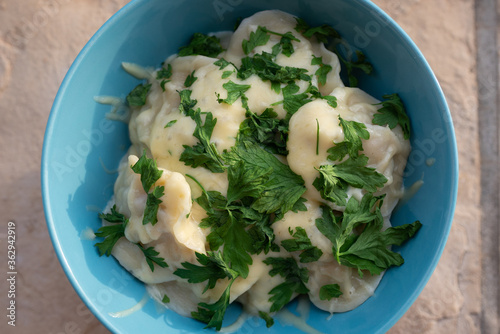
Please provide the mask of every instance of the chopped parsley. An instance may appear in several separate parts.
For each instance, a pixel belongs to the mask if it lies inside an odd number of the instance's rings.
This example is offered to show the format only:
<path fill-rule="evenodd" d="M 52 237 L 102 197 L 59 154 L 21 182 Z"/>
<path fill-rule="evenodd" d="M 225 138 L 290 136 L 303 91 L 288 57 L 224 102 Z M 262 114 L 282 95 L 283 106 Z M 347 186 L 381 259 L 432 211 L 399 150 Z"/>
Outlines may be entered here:
<path fill-rule="evenodd" d="M 267 329 L 273 326 L 274 324 L 274 320 L 267 312 L 259 311 L 259 317 L 263 319 L 265 321 Z"/>
<path fill-rule="evenodd" d="M 270 308 L 270 312 L 276 312 L 282 309 L 291 299 L 294 293 L 303 294 L 307 294 L 309 291 L 305 284 L 309 281 L 308 272 L 307 268 L 300 268 L 292 257 L 268 257 L 262 262 L 273 267 L 269 272 L 271 277 L 278 275 L 278 274 L 286 280 L 272 289 L 269 293 L 272 297 L 269 300 L 272 304 Z"/>
<path fill-rule="evenodd" d="M 189 283 L 200 283 L 208 280 L 204 292 L 215 287 L 217 280 L 227 278 L 231 280 L 219 299 L 219 300 L 212 304 L 208 304 L 202 302 L 198 304 L 198 310 L 191 313 L 192 317 L 207 324 L 206 328 L 214 327 L 216 330 L 220 330 L 225 312 L 229 304 L 230 296 L 230 288 L 235 279 L 239 276 L 238 272 L 230 268 L 229 264 L 226 262 L 220 252 L 209 252 L 205 255 L 200 253 L 196 253 L 197 260 L 202 265 L 200 266 L 187 262 L 182 263 L 183 268 L 178 269 L 173 273 L 182 278 L 187 279 Z"/>
<path fill-rule="evenodd" d="M 193 99 L 191 99 L 191 95 L 192 91 L 187 89 L 178 92 L 180 97 L 179 111 L 185 115 L 190 117 L 193 118 L 196 111 L 193 109 L 197 103 L 197 100 Z"/>
<path fill-rule="evenodd" d="M 379 188 L 383 187 L 387 180 L 384 175 L 377 172 L 374 168 L 366 167 L 369 158 L 363 155 L 358 158 L 350 158 L 343 162 L 336 165 L 322 165 L 318 168 L 319 176 L 314 180 L 313 185 L 320 193 L 321 197 L 334 203 L 340 206 L 345 206 L 346 204 L 348 186 L 364 189 L 370 192 L 374 192 Z"/>
<path fill-rule="evenodd" d="M 187 46 L 181 47 L 177 56 L 182 57 L 194 55 L 200 55 L 214 58 L 218 55 L 223 51 L 224 51 L 220 43 L 220 39 L 215 36 L 210 36 L 203 34 L 199 33 L 195 33 L 192 38 L 190 42 Z"/>
<path fill-rule="evenodd" d="M 162 302 L 165 303 L 170 303 L 170 299 L 165 293 L 162 299 Z"/>
<path fill-rule="evenodd" d="M 129 106 L 142 106 L 146 104 L 147 96 L 152 85 L 150 84 L 139 84 L 130 92 L 126 98 L 127 102 Z"/>
<path fill-rule="evenodd" d="M 173 126 L 177 121 L 178 120 L 172 120 L 168 122 L 165 126 L 165 128 L 168 128 Z"/>
<path fill-rule="evenodd" d="M 218 102 L 221 103 L 225 103 L 231 105 L 239 98 L 242 98 L 242 102 L 245 106 L 247 98 L 244 94 L 247 90 L 251 88 L 251 87 L 252 86 L 248 85 L 237 84 L 232 81 L 228 81 L 230 82 L 227 82 L 222 85 L 225 90 L 226 88 L 227 94 L 227 98 L 224 99 L 218 98 Z"/>
<path fill-rule="evenodd" d="M 209 304 L 202 302 L 198 304 L 198 309 L 196 312 L 192 312 L 191 315 L 194 319 L 201 321 L 207 324 L 206 328 L 215 328 L 217 331 L 221 329 L 224 316 L 230 300 L 230 289 L 235 279 L 234 277 L 228 285 L 219 299 L 214 304 Z"/>
<path fill-rule="evenodd" d="M 330 300 L 333 298 L 337 298 L 341 296 L 343 294 L 338 284 L 329 284 L 321 287 L 319 293 L 320 300 Z"/>
<path fill-rule="evenodd" d="M 208 281 L 204 291 L 205 292 L 209 289 L 213 289 L 219 279 L 230 278 L 234 278 L 238 276 L 238 273 L 230 268 L 223 258 L 221 252 L 214 252 L 208 251 L 207 255 L 196 252 L 196 257 L 201 266 L 193 264 L 189 262 L 183 262 L 182 265 L 185 268 L 180 268 L 175 271 L 174 274 L 182 278 L 187 279 L 189 283 L 200 283 L 206 281 Z"/>
<path fill-rule="evenodd" d="M 162 67 L 161 69 L 157 71 L 157 75 L 156 78 L 157 80 L 161 80 L 160 83 L 160 85 L 163 91 L 165 91 L 165 84 L 171 81 L 172 80 L 169 80 L 172 75 L 172 67 L 170 63 L 169 65 L 168 63 L 167 68 Z"/>
<path fill-rule="evenodd" d="M 358 87 L 358 79 L 354 74 L 354 70 L 357 69 L 362 70 L 366 74 L 371 74 L 373 70 L 373 66 L 366 59 L 366 57 L 362 51 L 356 50 L 356 61 L 344 59 L 340 54 L 340 52 L 336 52 L 337 55 L 342 63 L 346 68 L 349 82 L 349 86 L 354 87 Z"/>
<path fill-rule="evenodd" d="M 317 126 L 316 131 L 316 155 L 319 155 L 319 149 L 320 133 L 320 128 L 318 119 L 316 117 L 316 122 Z"/>
<path fill-rule="evenodd" d="M 347 155 L 353 158 L 359 157 L 359 152 L 363 150 L 362 143 L 361 139 L 368 140 L 370 136 L 366 128 L 365 124 L 353 121 L 347 121 L 343 119 L 339 116 L 339 123 L 343 130 L 344 134 L 344 140 L 339 143 L 335 143 L 335 145 L 327 151 L 329 154 L 328 159 L 332 161 L 341 161 Z"/>
<path fill-rule="evenodd" d="M 324 206 L 322 218 L 316 219 L 316 225 L 319 231 L 333 243 L 332 251 L 339 264 L 358 269 L 359 276 L 363 276 L 363 270 L 367 270 L 373 275 L 378 275 L 389 267 L 402 265 L 404 261 L 401 255 L 390 250 L 388 246 L 402 244 L 410 238 L 420 229 L 421 225 L 419 221 L 409 224 L 393 227 L 383 230 L 383 218 L 380 212 L 383 196 L 374 196 L 368 192 L 359 203 L 353 196 L 349 200 L 342 216 L 335 216 L 329 207 Z"/>
<path fill-rule="evenodd" d="M 201 166 L 206 168 L 215 173 L 222 173 L 225 169 L 222 158 L 217 149 L 214 143 L 210 142 L 213 130 L 218 120 L 214 118 L 211 112 L 206 113 L 204 122 L 202 121 L 200 109 L 196 109 L 191 116 L 196 123 L 196 127 L 193 136 L 197 138 L 199 141 L 196 145 L 191 147 L 183 144 L 184 150 L 179 160 L 185 163 L 185 164 L 194 168 Z"/>
<path fill-rule="evenodd" d="M 267 34 L 267 29 L 263 28 L 264 27 L 259 26 L 255 32 L 251 32 L 248 40 L 243 40 L 242 43 L 242 47 L 245 54 L 246 55 L 247 55 L 256 47 L 266 45 L 269 40 L 270 36 L 271 35 Z"/>
<path fill-rule="evenodd" d="M 277 93 L 280 93 L 282 83 L 286 84 L 293 83 L 297 80 L 311 81 L 311 77 L 307 73 L 307 69 L 287 66 L 282 66 L 274 62 L 273 55 L 265 52 L 261 54 L 256 54 L 251 57 L 246 57 L 242 59 L 242 63 L 236 76 L 242 80 L 248 79 L 252 75 L 257 75 L 264 81 L 270 81 L 272 89 Z"/>
<path fill-rule="evenodd" d="M 340 36 L 336 30 L 330 26 L 325 24 L 317 27 L 310 27 L 308 23 L 304 20 L 300 18 L 295 18 L 297 23 L 295 30 L 300 33 L 305 37 L 310 38 L 315 37 L 319 42 L 326 43 L 329 38 L 340 38 Z"/>
<path fill-rule="evenodd" d="M 378 104 L 382 106 L 374 116 L 373 119 L 373 124 L 382 125 L 380 126 L 388 125 L 391 130 L 397 126 L 395 125 L 400 125 L 403 131 L 404 137 L 407 141 L 410 137 L 410 122 L 405 110 L 403 103 L 398 94 L 393 94 L 391 95 L 385 95 L 382 97 L 386 100 Z"/>
<path fill-rule="evenodd" d="M 282 247 L 289 252 L 301 251 L 300 255 L 299 255 L 301 263 L 307 263 L 316 261 L 322 256 L 323 252 L 318 248 L 312 244 L 304 228 L 297 226 L 294 232 L 289 230 L 290 234 L 294 237 L 291 239 L 282 240 L 281 245 Z"/>
<path fill-rule="evenodd" d="M 141 244 L 137 244 L 137 245 L 143 253 L 145 255 L 146 261 L 152 272 L 154 272 L 154 264 L 155 264 L 163 268 L 168 267 L 168 265 L 163 258 L 157 256 L 160 254 L 152 246 L 147 248 L 147 249 L 142 245 Z"/>
<path fill-rule="evenodd" d="M 135 173 L 141 175 L 141 182 L 144 190 L 147 194 L 151 188 L 154 184 L 161 176 L 163 172 L 157 168 L 157 165 L 154 159 L 147 158 L 146 151 L 144 150 L 142 155 L 139 159 L 131 168 Z"/>
<path fill-rule="evenodd" d="M 192 85 L 198 78 L 194 76 L 195 70 L 193 70 L 191 74 L 186 77 L 184 84 L 185 87 L 191 87 Z"/>
<path fill-rule="evenodd" d="M 322 60 L 322 57 L 317 57 L 313 55 L 313 58 L 311 62 L 311 65 L 319 65 L 319 69 L 315 72 L 315 74 L 318 78 L 318 83 L 321 85 L 325 85 L 327 80 L 327 77 L 328 73 L 332 71 L 332 66 L 330 65 L 325 65 Z"/>
<path fill-rule="evenodd" d="M 256 47 L 265 45 L 269 42 L 270 34 L 281 36 L 280 42 L 276 45 L 277 49 L 272 54 L 276 56 L 279 52 L 280 49 L 283 54 L 289 57 L 294 53 L 294 49 L 291 42 L 293 41 L 300 42 L 300 40 L 298 39 L 290 32 L 283 34 L 269 30 L 265 27 L 259 26 L 258 27 L 255 32 L 251 32 L 248 40 L 242 40 L 242 47 L 246 56 Z"/>
<path fill-rule="evenodd" d="M 101 226 L 95 234 L 98 238 L 99 236 L 105 239 L 101 242 L 94 244 L 98 249 L 100 256 L 104 255 L 109 256 L 114 246 L 119 239 L 124 236 L 125 229 L 129 221 L 123 214 L 119 213 L 116 209 L 116 204 L 111 209 L 111 213 L 104 214 L 104 213 L 99 214 L 99 218 L 106 220 L 108 222 L 113 223 L 113 225 Z"/>
<path fill-rule="evenodd" d="M 367 74 L 371 74 L 373 71 L 373 66 L 366 59 L 366 57 L 361 50 L 355 50 L 356 56 L 356 60 L 349 59 L 345 59 L 336 46 L 342 41 L 341 36 L 334 28 L 325 24 L 317 27 L 310 27 L 308 23 L 304 20 L 296 17 L 297 24 L 295 30 L 299 32 L 304 36 L 308 38 L 315 37 L 320 42 L 327 44 L 329 40 L 333 40 L 333 45 L 329 46 L 338 57 L 342 64 L 346 68 L 349 86 L 354 87 L 358 87 L 358 80 L 354 73 L 356 69 L 360 70 Z M 321 84 L 322 81 L 322 76 L 329 71 L 320 67 L 320 68 L 316 73 Z"/>
<path fill-rule="evenodd" d="M 286 121 L 277 118 L 278 114 L 271 108 L 267 108 L 259 115 L 247 110 L 246 116 L 247 118 L 241 123 L 237 139 L 239 142 L 243 141 L 247 141 L 259 144 L 262 148 L 271 153 L 286 156 L 288 152 L 286 147 L 286 143 L 288 135 L 288 126 Z"/>
<path fill-rule="evenodd" d="M 164 186 L 156 186 L 153 191 L 148 193 L 144 212 L 143 221 L 143 225 L 150 223 L 154 226 L 158 222 L 157 215 L 160 203 L 162 203 L 161 197 L 164 195 Z"/>
<path fill-rule="evenodd" d="M 267 180 L 264 184 L 265 191 L 263 191 L 260 197 L 252 204 L 252 208 L 262 213 L 270 214 L 279 211 L 283 214 L 293 209 L 295 205 L 300 199 L 306 189 L 302 177 L 294 173 L 289 166 L 283 163 L 272 154 L 263 149 L 258 145 L 245 141 L 233 147 L 232 150 L 225 155 L 227 161 L 233 165 L 239 161 L 243 161 L 245 168 L 256 170 L 272 170 L 272 172 Z"/>
<path fill-rule="evenodd" d="M 141 181 L 143 188 L 147 195 L 147 199 L 143 217 L 143 225 L 150 223 L 154 225 L 158 222 L 157 217 L 157 213 L 159 205 L 162 201 L 160 198 L 164 195 L 164 186 L 157 186 L 150 192 L 151 188 L 161 176 L 163 172 L 157 168 L 156 160 L 147 158 L 145 149 L 140 159 L 130 168 L 136 173 L 141 175 Z"/>

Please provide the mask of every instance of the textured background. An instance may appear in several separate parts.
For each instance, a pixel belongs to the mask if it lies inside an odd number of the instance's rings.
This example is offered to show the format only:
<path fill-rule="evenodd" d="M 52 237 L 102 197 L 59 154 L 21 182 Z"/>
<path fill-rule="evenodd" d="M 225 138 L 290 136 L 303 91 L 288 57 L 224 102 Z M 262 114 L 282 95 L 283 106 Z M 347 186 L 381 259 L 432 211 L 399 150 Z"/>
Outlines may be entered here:
<path fill-rule="evenodd" d="M 500 5 L 493 0 L 373 0 L 400 24 L 420 48 L 434 70 L 447 97 L 454 121 L 459 149 L 460 173 L 457 209 L 449 240 L 437 269 L 419 298 L 389 333 L 498 333 L 498 112 L 496 106 L 498 100 L 497 9 Z M 6 268 L 6 223 L 15 220 L 17 227 L 17 327 L 9 327 L 4 314 L 7 303 L 7 288 L 4 277 L 0 276 L 0 333 L 107 333 L 106 329 L 90 314 L 67 280 L 52 248 L 44 217 L 40 189 L 40 159 L 45 126 L 55 94 L 66 72 L 79 51 L 99 27 L 128 1 L 118 0 L 0 0 L 0 235 L 0 268 Z"/>

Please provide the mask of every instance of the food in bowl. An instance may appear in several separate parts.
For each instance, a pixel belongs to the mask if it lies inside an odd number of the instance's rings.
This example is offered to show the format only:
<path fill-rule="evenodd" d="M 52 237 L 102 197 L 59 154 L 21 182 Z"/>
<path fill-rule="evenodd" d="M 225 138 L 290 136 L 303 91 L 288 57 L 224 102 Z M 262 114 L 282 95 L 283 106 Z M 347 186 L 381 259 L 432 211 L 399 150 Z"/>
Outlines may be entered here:
<path fill-rule="evenodd" d="M 226 32 L 209 35 L 195 34 L 190 44 L 166 60 L 160 69 L 151 71 L 126 67 L 137 76 L 146 79 L 128 95 L 130 147 L 120 165 L 113 196 L 106 211 L 100 215 L 104 224 L 95 235 L 104 239 L 96 244 L 101 255 L 112 255 L 132 274 L 147 285 L 151 295 L 168 308 L 206 323 L 208 327 L 220 329 L 227 306 L 234 301 L 240 302 L 246 311 L 263 318 L 271 326 L 272 316 L 298 295 L 306 294 L 316 307 L 331 313 L 352 310 L 372 295 L 386 269 L 404 264 L 402 257 L 389 249 L 393 245 L 400 245 L 414 235 L 421 226 L 419 221 L 391 228 L 390 215 L 403 193 L 402 176 L 410 150 L 410 126 L 402 102 L 396 94 L 385 96 L 382 102 L 357 88 L 345 86 L 340 76 L 341 62 L 348 64 L 350 85 L 357 83 L 350 70 L 355 66 L 370 69 L 360 52 L 357 63 L 350 63 L 324 46 L 327 37 L 340 38 L 332 28 L 325 26 L 312 28 L 302 20 L 280 11 L 272 10 L 260 12 L 242 21 L 234 33 Z"/>

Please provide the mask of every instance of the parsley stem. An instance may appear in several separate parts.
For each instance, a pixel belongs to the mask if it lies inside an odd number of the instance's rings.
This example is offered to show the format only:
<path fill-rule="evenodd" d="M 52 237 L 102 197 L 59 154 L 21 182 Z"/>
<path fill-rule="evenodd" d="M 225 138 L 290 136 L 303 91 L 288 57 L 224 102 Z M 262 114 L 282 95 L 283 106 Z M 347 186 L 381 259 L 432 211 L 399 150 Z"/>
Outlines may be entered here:
<path fill-rule="evenodd" d="M 290 33 L 290 35 L 284 34 L 279 33 L 274 31 L 269 30 L 265 27 L 261 27 L 264 32 L 275 35 L 282 37 L 287 37 L 294 41 L 299 42 L 301 41 Z"/>
<path fill-rule="evenodd" d="M 201 188 L 202 192 L 206 194 L 206 191 L 199 181 L 194 177 L 189 174 L 185 174 L 185 176 L 190 178 L 191 179 Z"/>
<path fill-rule="evenodd" d="M 316 155 L 319 155 L 319 122 L 317 118 L 316 119 L 317 127 L 316 131 L 317 129 L 316 138 Z"/>

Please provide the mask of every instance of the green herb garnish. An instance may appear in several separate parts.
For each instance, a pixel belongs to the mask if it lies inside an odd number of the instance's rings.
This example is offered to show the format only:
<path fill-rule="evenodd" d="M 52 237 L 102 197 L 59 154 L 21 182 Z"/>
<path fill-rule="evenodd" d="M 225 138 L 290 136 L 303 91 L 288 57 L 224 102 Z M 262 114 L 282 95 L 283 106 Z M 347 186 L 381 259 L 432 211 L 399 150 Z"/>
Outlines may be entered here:
<path fill-rule="evenodd" d="M 147 96 L 152 85 L 150 84 L 140 84 L 134 88 L 128 95 L 126 98 L 127 101 L 129 106 L 142 106 L 146 104 Z"/>
<path fill-rule="evenodd" d="M 105 239 L 103 241 L 95 244 L 99 251 L 100 256 L 104 255 L 109 256 L 114 246 L 119 239 L 124 236 L 125 229 L 129 221 L 123 214 L 119 213 L 116 209 L 116 204 L 111 209 L 111 213 L 104 214 L 104 213 L 99 214 L 99 218 L 103 219 L 114 224 L 100 227 L 96 233 L 95 232 L 96 237 L 101 237 Z"/>
<path fill-rule="evenodd" d="M 291 239 L 282 240 L 281 245 L 286 250 L 289 252 L 301 251 L 300 255 L 299 255 L 301 263 L 307 263 L 317 261 L 321 257 L 323 253 L 320 249 L 313 245 L 312 245 L 311 241 L 307 235 L 305 229 L 299 226 L 300 227 L 296 227 L 295 232 L 289 231 L 293 238 Z"/>
<path fill-rule="evenodd" d="M 290 301 L 292 296 L 295 293 L 302 294 L 306 294 L 310 291 L 305 285 L 308 281 L 308 270 L 305 268 L 300 268 L 292 257 L 285 258 L 279 257 L 269 257 L 263 261 L 265 264 L 273 266 L 269 273 L 270 276 L 280 275 L 281 277 L 285 278 L 285 281 L 272 289 L 269 293 L 272 297 L 268 300 L 273 303 L 270 308 L 270 312 L 276 312 L 280 310 Z"/>
<path fill-rule="evenodd" d="M 403 130 L 404 138 L 408 140 L 410 137 L 410 121 L 406 113 L 403 103 L 398 94 L 392 94 L 390 95 L 384 95 L 383 98 L 387 100 L 378 104 L 382 106 L 374 116 L 373 120 L 373 124 L 382 125 L 380 126 L 388 125 L 390 129 L 394 128 L 399 124 Z"/>
<path fill-rule="evenodd" d="M 214 58 L 218 55 L 223 51 L 219 38 L 199 33 L 194 33 L 189 45 L 180 48 L 177 56 L 182 57 L 194 55 L 200 55 Z"/>
<path fill-rule="evenodd" d="M 400 254 L 391 251 L 388 247 L 392 245 L 401 245 L 415 234 L 421 227 L 420 222 L 393 227 L 383 230 L 383 218 L 380 212 L 383 196 L 374 196 L 370 194 L 366 194 L 359 203 L 353 196 L 349 200 L 342 216 L 335 216 L 329 207 L 323 207 L 323 217 L 316 220 L 316 225 L 320 232 L 328 238 L 333 244 L 332 251 L 339 264 L 344 265 L 358 269 L 359 276 L 363 275 L 362 270 L 367 270 L 373 275 L 377 275 L 392 266 L 399 266 L 405 262 Z"/>

